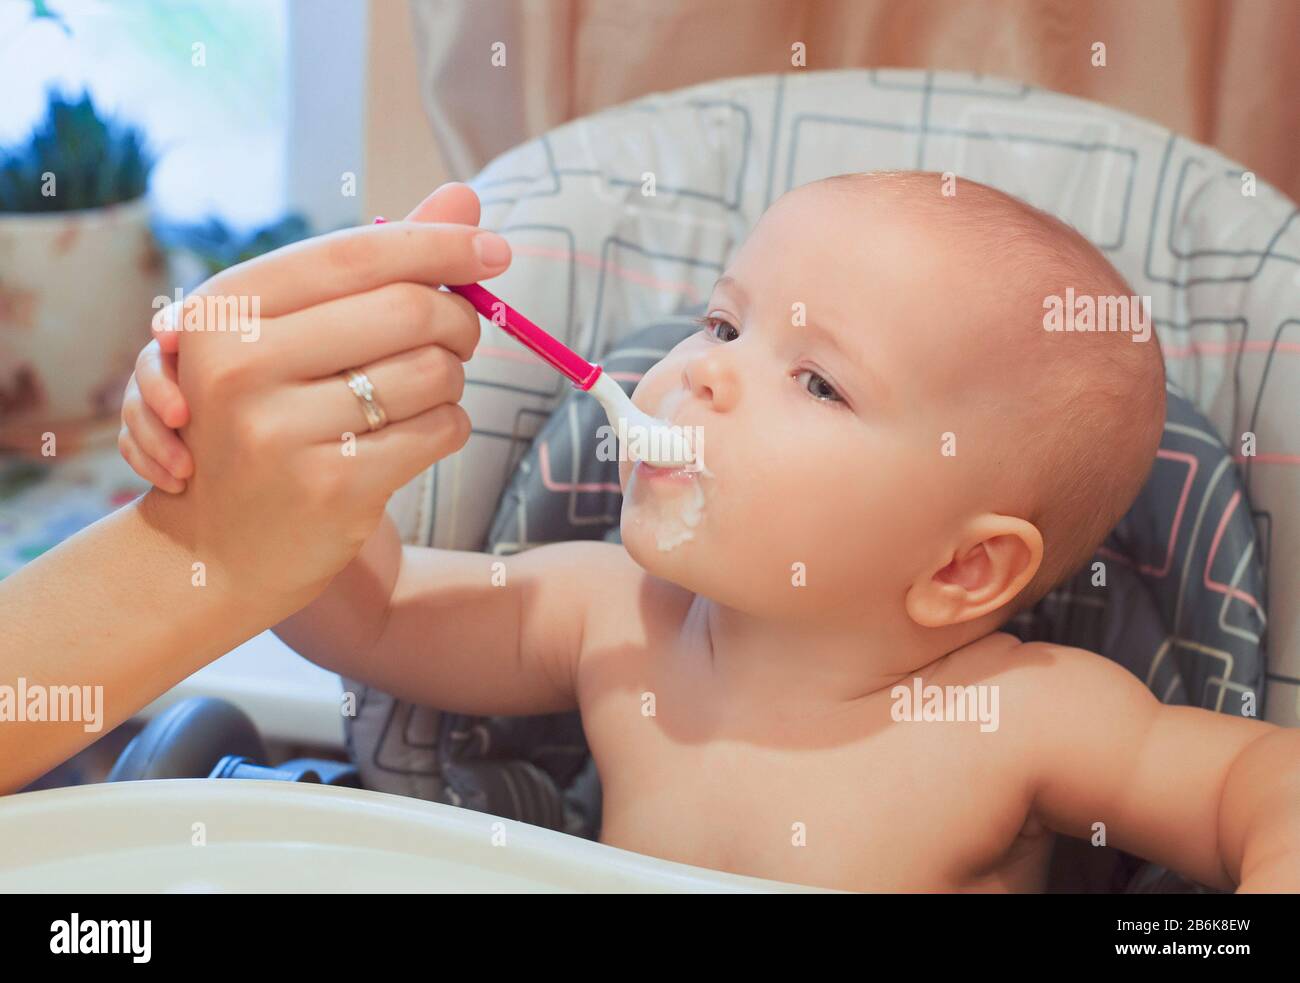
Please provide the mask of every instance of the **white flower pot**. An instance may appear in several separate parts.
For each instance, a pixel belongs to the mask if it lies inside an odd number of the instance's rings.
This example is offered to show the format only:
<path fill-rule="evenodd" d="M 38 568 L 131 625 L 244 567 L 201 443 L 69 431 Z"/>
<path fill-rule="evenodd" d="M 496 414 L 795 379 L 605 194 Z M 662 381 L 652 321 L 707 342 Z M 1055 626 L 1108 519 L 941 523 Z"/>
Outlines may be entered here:
<path fill-rule="evenodd" d="M 74 449 L 93 435 L 116 432 L 111 422 L 119 412 L 123 389 L 140 348 L 149 340 L 154 297 L 169 293 L 166 262 L 150 231 L 148 202 L 143 198 L 119 205 L 75 212 L 22 214 L 0 213 L 0 449 L 40 453 L 45 433 L 55 434 L 58 454 Z"/>

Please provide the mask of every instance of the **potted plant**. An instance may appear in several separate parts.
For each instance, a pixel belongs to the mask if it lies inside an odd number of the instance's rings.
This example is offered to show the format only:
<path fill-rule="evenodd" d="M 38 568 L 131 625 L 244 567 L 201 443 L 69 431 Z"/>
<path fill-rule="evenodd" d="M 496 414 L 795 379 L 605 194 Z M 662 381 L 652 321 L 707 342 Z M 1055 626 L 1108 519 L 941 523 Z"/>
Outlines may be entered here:
<path fill-rule="evenodd" d="M 146 193 L 154 159 L 138 129 L 100 115 L 88 93 L 77 97 L 51 90 L 45 114 L 24 143 L 0 150 L 0 448 L 40 453 L 54 433 L 59 451 L 76 447 L 92 434 L 116 432 L 106 422 L 116 417 L 124 386 L 140 348 L 148 339 L 154 298 L 168 293 L 166 262 L 151 230 Z"/>

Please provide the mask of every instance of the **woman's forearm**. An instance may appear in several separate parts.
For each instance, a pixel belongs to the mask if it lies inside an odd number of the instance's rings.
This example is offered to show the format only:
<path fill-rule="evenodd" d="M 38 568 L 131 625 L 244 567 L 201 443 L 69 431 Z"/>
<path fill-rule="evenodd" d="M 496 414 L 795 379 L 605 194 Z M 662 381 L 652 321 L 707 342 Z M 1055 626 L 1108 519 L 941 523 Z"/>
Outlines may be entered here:
<path fill-rule="evenodd" d="M 188 675 L 266 627 L 280 615 L 262 603 L 250 603 L 215 584 L 208 587 L 206 573 L 171 529 L 148 495 L 116 511 L 0 582 L 0 794 L 16 791 L 112 729 Z"/>

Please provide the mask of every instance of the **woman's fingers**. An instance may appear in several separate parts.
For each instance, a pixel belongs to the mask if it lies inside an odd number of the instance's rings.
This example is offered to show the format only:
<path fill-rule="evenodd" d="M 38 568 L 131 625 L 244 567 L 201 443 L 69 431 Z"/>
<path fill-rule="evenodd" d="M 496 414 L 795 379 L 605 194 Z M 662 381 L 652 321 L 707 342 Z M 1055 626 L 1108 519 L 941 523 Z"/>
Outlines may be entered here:
<path fill-rule="evenodd" d="M 443 222 L 477 226 L 480 221 L 480 202 L 475 192 L 468 185 L 458 182 L 450 182 L 441 186 L 429 195 L 406 216 L 407 222 Z"/>
<path fill-rule="evenodd" d="M 469 360 L 481 334 L 478 316 L 472 306 L 460 296 L 418 283 L 396 283 L 345 297 L 276 319 L 249 348 L 257 349 L 249 354 L 263 364 L 269 375 L 302 380 L 329 376 L 377 361 L 389 355 L 437 343 L 464 360 Z"/>
<path fill-rule="evenodd" d="M 244 317 L 272 318 L 401 279 L 430 285 L 469 282 L 500 274 L 509 263 L 509 244 L 499 235 L 474 228 L 481 217 L 478 196 L 468 185 L 451 181 L 430 194 L 407 216 L 406 223 L 420 223 L 435 231 L 420 233 L 407 249 L 407 238 L 400 230 L 404 223 L 385 223 L 385 229 L 399 229 L 397 240 L 388 232 L 383 239 L 347 240 L 349 230 L 295 244 L 216 275 L 181 304 L 172 304 L 154 314 L 152 332 L 165 354 L 176 354 L 187 324 L 259 337 L 260 327 L 243 324 L 226 312 L 242 308 Z M 403 264 L 395 269 L 390 261 L 396 250 Z M 321 255 L 333 259 L 331 264 L 314 266 Z M 406 276 L 402 270 L 416 270 L 416 275 Z M 467 255 L 464 244 L 467 239 L 471 248 Z M 205 321 L 231 321 L 208 325 Z"/>
<path fill-rule="evenodd" d="M 184 426 L 189 420 L 189 409 L 177 381 L 176 356 L 163 351 L 157 338 L 142 349 L 136 363 L 135 379 L 145 403 L 167 427 L 174 429 Z"/>
<path fill-rule="evenodd" d="M 391 424 L 376 432 L 358 435 L 355 463 L 363 465 L 354 469 L 354 481 L 359 489 L 373 487 L 377 482 L 390 490 L 400 488 L 434 463 L 460 450 L 469 438 L 471 430 L 469 417 L 458 404 L 445 403 L 409 419 Z M 335 447 L 327 453 L 340 453 Z"/>
<path fill-rule="evenodd" d="M 464 390 L 464 367 L 458 356 L 438 345 L 426 345 L 358 367 L 374 386 L 374 396 L 391 424 L 415 417 L 441 404 L 459 402 Z M 370 432 L 361 401 L 351 390 L 341 373 L 295 387 L 276 400 L 277 411 L 287 420 L 302 421 L 301 437 L 307 441 L 338 443 L 344 433 L 358 435 Z"/>
<path fill-rule="evenodd" d="M 432 285 L 469 283 L 499 275 L 509 264 L 511 256 L 508 242 L 499 235 L 470 225 L 420 222 L 389 222 L 342 230 L 293 244 L 222 272 L 208 281 L 200 291 L 208 296 L 256 299 L 260 318 L 275 318 L 346 296 L 403 281 Z"/>

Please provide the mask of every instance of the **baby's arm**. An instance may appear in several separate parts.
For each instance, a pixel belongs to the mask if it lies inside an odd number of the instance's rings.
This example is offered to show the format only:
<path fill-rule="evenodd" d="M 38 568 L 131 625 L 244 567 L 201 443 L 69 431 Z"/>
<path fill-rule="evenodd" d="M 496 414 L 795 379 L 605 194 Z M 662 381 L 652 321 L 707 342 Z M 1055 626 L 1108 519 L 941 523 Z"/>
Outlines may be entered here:
<path fill-rule="evenodd" d="M 575 674 L 589 613 L 597 603 L 607 604 L 634 567 L 620 547 L 598 542 L 555 543 L 508 557 L 401 545 L 392 521 L 386 518 L 359 555 L 316 601 L 276 628 L 277 634 L 304 656 L 321 665 L 410 701 L 457 712 L 480 714 L 521 714 L 554 712 L 576 708 Z"/>
<path fill-rule="evenodd" d="M 1031 655 L 1021 679 L 1033 682 L 1034 697 L 1015 701 L 1021 706 L 1038 708 L 1031 745 L 1033 811 L 1043 823 L 1058 831 L 1090 841 L 1096 823 L 1104 823 L 1107 843 L 1219 888 L 1300 891 L 1300 733 L 1257 721 L 1199 709 L 1162 705 L 1138 679 L 1118 665 L 1090 652 L 1036 643 L 1020 650 Z"/>

